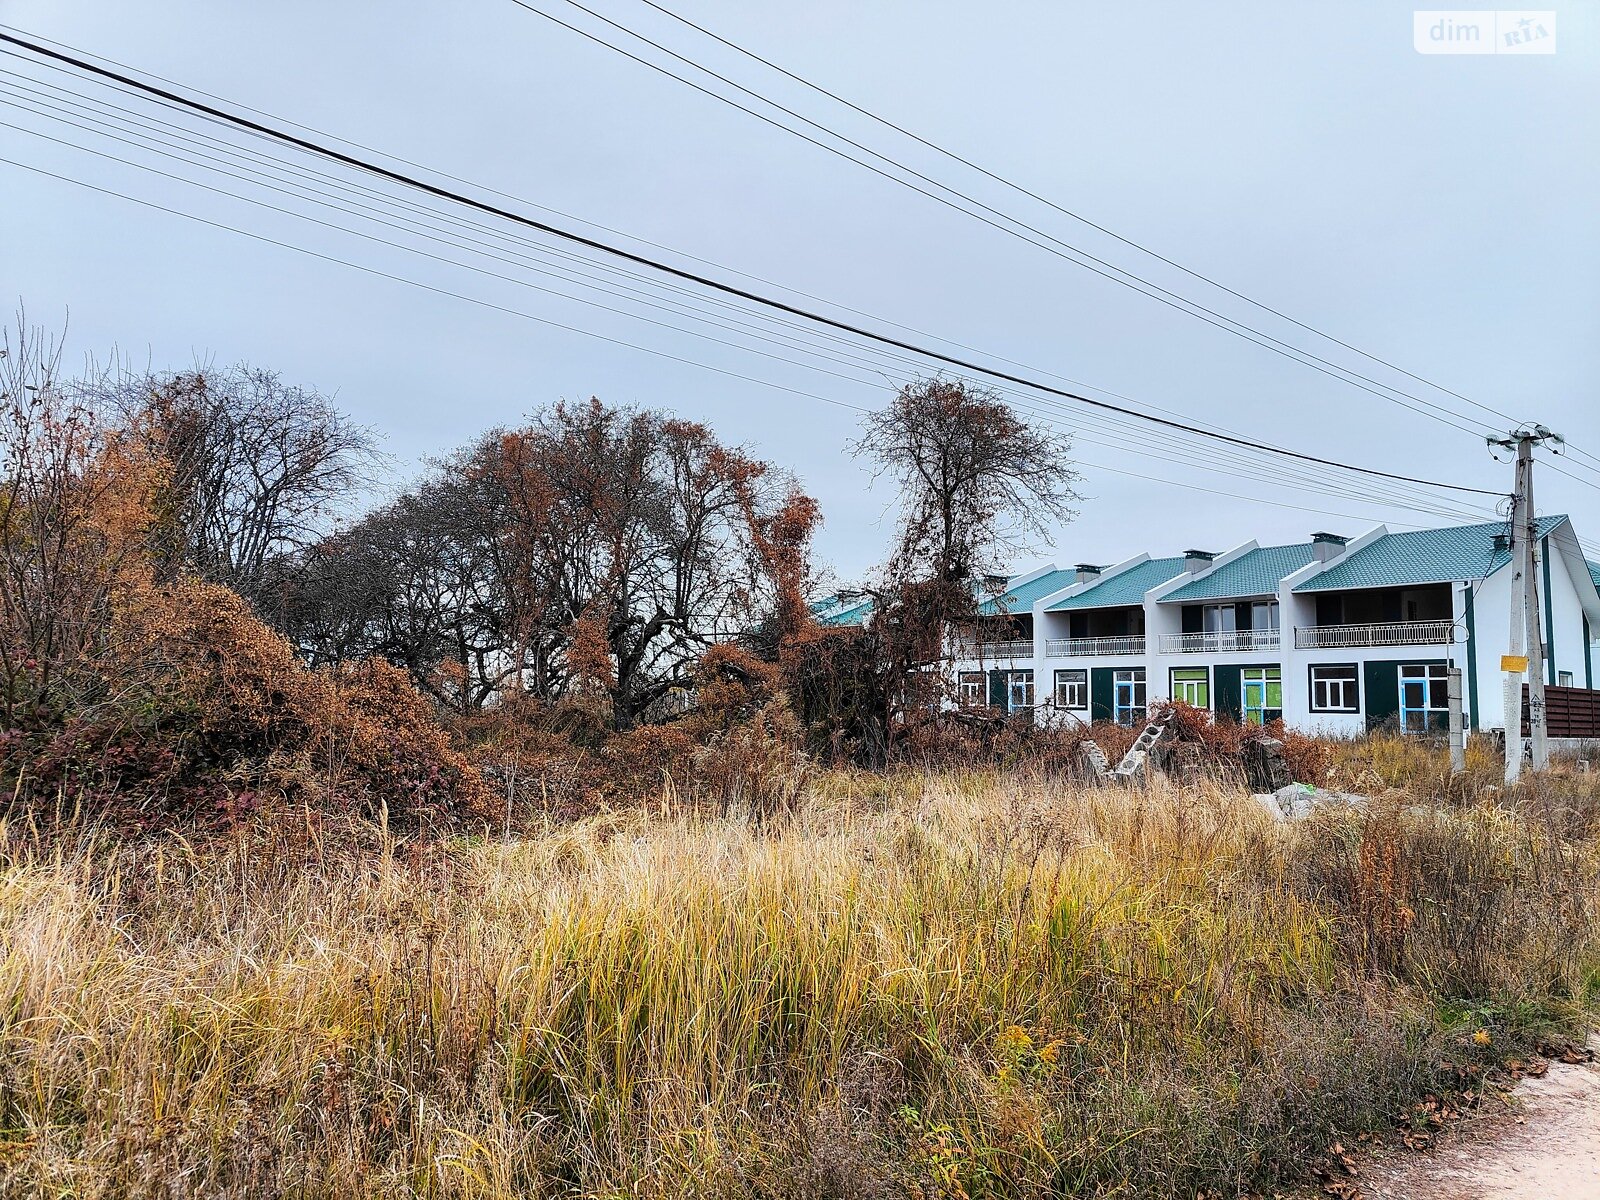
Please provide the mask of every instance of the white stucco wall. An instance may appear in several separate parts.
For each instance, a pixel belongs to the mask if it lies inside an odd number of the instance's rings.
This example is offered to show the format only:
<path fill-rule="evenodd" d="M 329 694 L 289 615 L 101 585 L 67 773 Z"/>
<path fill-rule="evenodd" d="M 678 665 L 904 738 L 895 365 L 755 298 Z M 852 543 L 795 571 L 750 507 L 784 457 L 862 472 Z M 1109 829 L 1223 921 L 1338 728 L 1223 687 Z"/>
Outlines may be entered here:
<path fill-rule="evenodd" d="M 1161 603 L 1161 597 L 1208 573 L 1187 574 L 1153 589 L 1145 595 L 1146 654 L 1049 658 L 1045 643 L 1069 636 L 1068 614 L 1045 612 L 1049 605 L 1085 589 L 1083 584 L 1070 586 L 1034 604 L 1034 654 L 1013 659 L 958 663 L 957 670 L 1024 668 L 1034 671 L 1036 714 L 1041 721 L 1091 719 L 1087 710 L 1055 715 L 1050 710 L 1056 668 L 1080 670 L 1145 668 L 1148 702 L 1170 697 L 1169 672 L 1174 668 L 1277 662 L 1283 671 L 1285 719 L 1293 728 L 1348 737 L 1365 731 L 1367 697 L 1364 665 L 1373 661 L 1447 661 L 1463 668 L 1463 693 L 1470 720 L 1475 701 L 1467 659 L 1467 596 L 1472 596 L 1478 727 L 1498 730 L 1503 724 L 1503 676 L 1500 670 L 1501 655 L 1508 653 L 1511 570 L 1507 567 L 1474 584 L 1456 583 L 1451 588 L 1456 640 L 1451 644 L 1318 649 L 1297 649 L 1295 629 L 1315 626 L 1316 594 L 1296 594 L 1294 587 L 1317 574 L 1321 564 L 1313 564 L 1282 581 L 1277 596 L 1280 607 L 1281 644 L 1277 651 L 1185 654 L 1161 653 L 1160 638 L 1182 632 L 1182 605 Z M 1574 685 L 1590 686 L 1585 674 L 1583 597 L 1588 594 L 1587 566 L 1573 568 L 1559 545 L 1546 542 L 1550 566 L 1550 607 L 1553 619 L 1545 628 L 1547 645 L 1553 640 L 1554 671 L 1572 671 Z M 1309 667 L 1317 663 L 1355 663 L 1361 669 L 1362 712 L 1342 714 L 1310 712 Z M 1255 547 L 1253 542 L 1232 549 L 1216 559 L 1212 570 Z M 1387 531 L 1379 526 L 1351 542 L 1350 552 Z M 1102 580 L 1146 560 L 1142 554 L 1108 570 Z M 1544 624 L 1544 572 L 1541 564 L 1538 578 Z M 1581 581 L 1569 572 L 1583 570 Z"/>

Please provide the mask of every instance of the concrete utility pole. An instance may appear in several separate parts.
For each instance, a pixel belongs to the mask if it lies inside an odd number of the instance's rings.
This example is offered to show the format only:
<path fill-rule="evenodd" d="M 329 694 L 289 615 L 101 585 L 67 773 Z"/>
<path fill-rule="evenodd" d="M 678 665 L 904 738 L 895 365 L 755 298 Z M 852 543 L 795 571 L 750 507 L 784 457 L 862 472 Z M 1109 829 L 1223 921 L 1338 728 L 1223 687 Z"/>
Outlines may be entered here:
<path fill-rule="evenodd" d="M 1546 769 L 1550 763 L 1545 719 L 1545 663 L 1537 585 L 1539 558 L 1533 495 L 1533 447 L 1545 442 L 1561 443 L 1564 439 L 1541 425 L 1516 430 L 1506 439 L 1487 439 L 1491 446 L 1516 450 L 1516 486 L 1511 515 L 1513 565 L 1509 654 L 1501 660 L 1505 676 L 1505 782 L 1515 782 L 1520 775 L 1522 760 L 1521 717 L 1521 682 L 1526 677 L 1529 694 L 1529 727 L 1534 770 Z"/>
<path fill-rule="evenodd" d="M 1449 749 L 1452 775 L 1461 775 L 1465 770 L 1465 750 L 1463 710 L 1462 672 L 1460 667 L 1452 665 L 1448 668 L 1447 685 L 1449 728 Z"/>

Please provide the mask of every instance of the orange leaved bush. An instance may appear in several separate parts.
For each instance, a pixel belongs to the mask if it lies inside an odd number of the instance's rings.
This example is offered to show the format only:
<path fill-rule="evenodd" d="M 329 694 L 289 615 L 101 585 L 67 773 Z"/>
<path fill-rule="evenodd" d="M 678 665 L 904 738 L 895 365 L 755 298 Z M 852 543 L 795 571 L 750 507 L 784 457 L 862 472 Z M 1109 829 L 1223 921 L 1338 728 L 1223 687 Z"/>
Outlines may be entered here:
<path fill-rule="evenodd" d="M 9 753 L 8 772 L 22 776 L 29 792 L 83 807 L 114 822 L 142 827 L 241 816 L 282 805 L 369 818 L 381 815 L 404 828 L 488 811 L 480 773 L 455 752 L 425 701 L 399 669 L 377 660 L 339 668 L 310 669 L 297 658 L 288 642 L 258 619 L 240 597 L 221 586 L 185 579 L 163 586 L 141 581 L 122 590 L 113 607 L 108 652 L 99 659 L 100 698 Z"/>

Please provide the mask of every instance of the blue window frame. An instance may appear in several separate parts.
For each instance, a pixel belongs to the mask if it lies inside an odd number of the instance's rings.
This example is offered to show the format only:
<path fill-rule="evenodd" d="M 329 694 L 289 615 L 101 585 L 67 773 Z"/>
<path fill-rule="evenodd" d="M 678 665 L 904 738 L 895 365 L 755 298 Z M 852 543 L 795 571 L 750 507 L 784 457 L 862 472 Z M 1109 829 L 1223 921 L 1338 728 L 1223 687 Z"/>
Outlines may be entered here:
<path fill-rule="evenodd" d="M 1113 695 L 1114 705 L 1113 717 L 1116 723 L 1129 726 L 1144 721 L 1146 716 L 1146 673 L 1144 667 L 1115 670 Z"/>
<path fill-rule="evenodd" d="M 1427 664 L 1404 664 L 1399 669 L 1399 715 L 1401 728 L 1406 732 L 1425 733 L 1448 727 L 1448 665 L 1440 663 Z"/>

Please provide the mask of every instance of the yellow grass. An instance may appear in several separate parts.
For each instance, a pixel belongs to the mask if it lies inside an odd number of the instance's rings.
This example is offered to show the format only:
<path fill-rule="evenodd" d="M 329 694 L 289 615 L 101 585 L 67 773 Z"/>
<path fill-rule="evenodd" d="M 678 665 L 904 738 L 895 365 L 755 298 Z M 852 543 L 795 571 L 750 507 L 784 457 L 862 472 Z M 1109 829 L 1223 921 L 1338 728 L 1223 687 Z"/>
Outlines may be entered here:
<path fill-rule="evenodd" d="M 1190 1194 L 1200 1187 L 1246 1188 L 1291 1171 L 1333 1135 L 1395 1114 L 1487 1026 L 1504 1042 L 1577 1013 L 1596 966 L 1593 845 L 1506 808 L 1381 813 L 1294 830 L 1269 823 L 1247 798 L 1212 788 L 1104 792 L 980 774 L 894 779 L 824 776 L 792 821 L 758 828 L 736 817 L 614 815 L 516 842 L 394 847 L 312 863 L 249 842 L 204 853 L 41 842 L 11 828 L 0 893 L 0 1196 L 525 1196 Z M 1452 878 L 1472 895 L 1430 894 Z"/>

